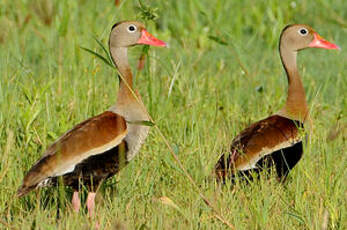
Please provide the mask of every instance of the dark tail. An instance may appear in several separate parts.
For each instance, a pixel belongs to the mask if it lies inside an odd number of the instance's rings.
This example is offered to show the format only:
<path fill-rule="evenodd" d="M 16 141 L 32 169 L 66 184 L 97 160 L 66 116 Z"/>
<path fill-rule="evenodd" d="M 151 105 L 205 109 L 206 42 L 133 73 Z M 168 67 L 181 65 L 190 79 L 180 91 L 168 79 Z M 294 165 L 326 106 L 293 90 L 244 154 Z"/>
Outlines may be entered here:
<path fill-rule="evenodd" d="M 25 195 L 30 192 L 30 191 L 34 189 L 34 187 L 28 187 L 23 184 L 17 191 L 16 196 L 19 198 Z"/>

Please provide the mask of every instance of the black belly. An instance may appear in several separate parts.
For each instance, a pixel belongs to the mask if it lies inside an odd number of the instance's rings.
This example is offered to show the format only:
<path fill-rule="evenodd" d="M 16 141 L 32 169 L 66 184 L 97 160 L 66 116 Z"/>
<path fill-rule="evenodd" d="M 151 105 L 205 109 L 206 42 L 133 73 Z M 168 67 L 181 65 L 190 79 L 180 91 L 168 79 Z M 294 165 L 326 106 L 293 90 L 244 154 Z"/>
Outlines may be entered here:
<path fill-rule="evenodd" d="M 277 175 L 281 181 L 285 180 L 285 179 L 290 171 L 298 162 L 301 158 L 303 153 L 303 145 L 301 141 L 292 146 L 276 151 L 260 159 L 256 164 L 256 169 L 247 170 L 240 172 L 240 175 L 250 178 L 254 173 L 258 173 L 265 170 L 268 171 L 275 167 Z"/>
<path fill-rule="evenodd" d="M 122 142 L 122 143 L 115 147 L 103 153 L 96 155 L 90 157 L 84 160 L 80 163 L 75 166 L 74 171 L 61 176 L 61 179 L 64 185 L 70 186 L 77 191 L 81 186 L 85 186 L 91 191 L 95 191 L 98 187 L 102 181 L 114 175 L 127 164 L 126 156 L 127 148 L 126 142 Z M 55 178 L 50 178 L 51 180 L 49 184 L 54 185 L 61 180 L 57 177 L 53 177 Z"/>

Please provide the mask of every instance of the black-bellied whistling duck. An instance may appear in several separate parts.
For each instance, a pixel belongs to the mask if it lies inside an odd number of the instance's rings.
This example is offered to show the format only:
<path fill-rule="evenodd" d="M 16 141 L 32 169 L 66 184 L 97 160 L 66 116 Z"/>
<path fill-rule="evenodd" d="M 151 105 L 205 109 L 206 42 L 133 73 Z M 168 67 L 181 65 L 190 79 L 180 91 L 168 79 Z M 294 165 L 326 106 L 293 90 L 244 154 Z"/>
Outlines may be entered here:
<path fill-rule="evenodd" d="M 74 210 L 78 211 L 80 207 L 79 191 L 80 183 L 88 187 L 87 206 L 89 215 L 93 216 L 94 202 L 97 189 L 102 181 L 114 175 L 136 155 L 148 134 L 149 127 L 137 121 L 147 121 L 149 118 L 139 95 L 136 91 L 132 91 L 133 82 L 131 69 L 128 63 L 127 51 L 129 47 L 138 44 L 144 44 L 156 46 L 166 46 L 166 43 L 156 38 L 147 32 L 143 24 L 135 21 L 123 21 L 115 24 L 112 28 L 109 40 L 109 49 L 114 63 L 121 74 L 117 103 L 107 111 L 89 119 L 77 125 L 63 135 L 47 149 L 45 153 L 32 167 L 26 175 L 21 186 L 16 194 L 20 197 L 26 194 L 35 188 L 54 185 L 58 183 L 58 178 L 61 177 L 64 184 L 72 187 L 76 191 L 73 193 L 72 204 Z"/>
<path fill-rule="evenodd" d="M 295 24 L 285 27 L 282 32 L 280 37 L 279 48 L 280 57 L 288 79 L 288 91 L 286 103 L 282 109 L 277 113 L 255 123 L 244 130 L 232 141 L 230 152 L 221 156 L 215 167 L 215 172 L 218 180 L 225 181 L 226 178 L 233 178 L 237 174 L 247 176 L 254 172 L 258 172 L 264 169 L 269 169 L 274 163 L 278 177 L 281 181 L 285 179 L 290 170 L 295 166 L 300 159 L 303 153 L 303 149 L 302 140 L 303 136 L 300 130 L 304 128 L 304 123 L 310 120 L 309 115 L 309 110 L 306 101 L 304 88 L 298 71 L 296 62 L 297 52 L 303 49 L 311 47 L 327 49 L 339 49 L 339 47 L 323 39 L 310 27 L 306 25 Z"/>

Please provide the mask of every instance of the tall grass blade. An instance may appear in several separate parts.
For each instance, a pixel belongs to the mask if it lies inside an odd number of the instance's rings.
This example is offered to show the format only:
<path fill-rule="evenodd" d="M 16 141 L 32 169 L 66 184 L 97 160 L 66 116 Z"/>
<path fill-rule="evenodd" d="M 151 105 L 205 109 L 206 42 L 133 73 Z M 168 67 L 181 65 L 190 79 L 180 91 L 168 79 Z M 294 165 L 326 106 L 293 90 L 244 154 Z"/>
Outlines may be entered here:
<path fill-rule="evenodd" d="M 139 121 L 127 121 L 127 123 L 137 125 L 147 126 L 151 127 L 155 125 L 156 124 L 151 121 L 141 120 L 137 120 Z"/>
<path fill-rule="evenodd" d="M 111 62 L 110 64 L 110 61 L 101 55 L 96 52 L 84 47 L 79 47 L 82 49 L 88 52 L 101 60 L 106 64 L 112 68 L 115 69 L 114 64 L 113 66 Z"/>
<path fill-rule="evenodd" d="M 228 43 L 222 39 L 218 37 L 210 35 L 211 36 L 208 36 L 209 39 L 221 45 L 226 46 L 228 45 Z"/>
<path fill-rule="evenodd" d="M 107 60 L 108 58 L 109 63 L 113 63 L 113 62 L 109 53 L 101 41 L 99 40 L 94 36 L 93 39 L 94 37 L 94 39 L 102 49 L 107 57 Z"/>

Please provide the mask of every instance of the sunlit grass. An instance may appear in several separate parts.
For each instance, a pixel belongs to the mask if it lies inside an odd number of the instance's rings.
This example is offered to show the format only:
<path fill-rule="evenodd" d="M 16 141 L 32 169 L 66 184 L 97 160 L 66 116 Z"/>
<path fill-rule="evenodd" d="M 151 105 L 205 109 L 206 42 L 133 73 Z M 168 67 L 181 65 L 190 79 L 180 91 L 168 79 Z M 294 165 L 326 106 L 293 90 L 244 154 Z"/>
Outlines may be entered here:
<path fill-rule="evenodd" d="M 346 44 L 347 18 L 344 1 L 279 1 L 220 1 L 194 0 L 190 1 L 143 1 L 154 9 L 158 17 L 155 21 L 147 21 L 148 31 L 170 44 L 170 49 L 150 48 L 145 70 L 137 74 L 136 84 L 151 115 L 201 190 L 227 220 L 239 229 L 346 229 L 346 90 Z M 102 52 L 94 40 L 94 36 L 106 45 L 111 25 L 120 20 L 141 18 L 138 1 L 122 1 L 117 9 L 113 1 L 53 1 L 36 0 L 31 3 L 19 0 L 9 1 L 0 1 L 0 224 L 0 228 L 29 229 L 88 229 L 89 224 L 84 210 L 79 214 L 74 214 L 69 206 L 71 190 L 44 189 L 19 200 L 14 196 L 24 174 L 54 140 L 74 125 L 109 108 L 116 100 L 118 81 L 113 70 L 99 60 L 80 49 L 81 46 Z M 231 189 L 227 186 L 221 188 L 209 179 L 220 152 L 238 132 L 249 124 L 277 111 L 284 102 L 287 82 L 277 52 L 278 38 L 282 28 L 289 23 L 308 23 L 327 39 L 342 46 L 341 52 L 314 49 L 300 52 L 299 65 L 312 113 L 314 128 L 310 140 L 306 145 L 303 159 L 291 173 L 285 185 L 279 185 L 274 178 L 260 181 L 248 185 L 238 184 Z M 177 165 L 157 132 L 153 129 L 138 156 L 117 176 L 103 185 L 97 198 L 97 212 L 102 228 L 111 229 L 117 225 L 132 229 L 217 229 L 226 228 L 204 203 Z M 133 47 L 130 54 L 134 73 L 142 47 Z M 327 141 L 328 134 L 335 131 L 339 134 Z M 213 40 L 210 36 L 220 38 L 227 46 Z M 51 10 L 42 11 L 46 6 Z"/>

